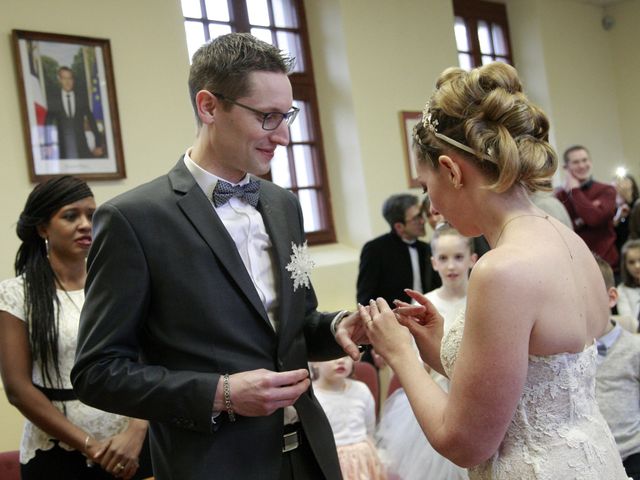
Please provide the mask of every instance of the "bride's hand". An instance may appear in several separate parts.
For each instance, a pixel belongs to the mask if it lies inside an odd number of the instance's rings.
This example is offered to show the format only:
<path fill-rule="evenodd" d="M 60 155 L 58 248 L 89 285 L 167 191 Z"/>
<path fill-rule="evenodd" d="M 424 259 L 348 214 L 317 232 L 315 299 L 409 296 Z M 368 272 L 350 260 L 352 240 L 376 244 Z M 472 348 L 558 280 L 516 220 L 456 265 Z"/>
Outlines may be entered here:
<path fill-rule="evenodd" d="M 444 320 L 432 303 L 422 294 L 414 290 L 406 289 L 405 293 L 418 303 L 416 304 L 410 304 L 397 300 L 394 303 L 396 307 L 394 311 L 397 319 L 400 324 L 408 328 L 409 332 L 413 335 L 423 360 L 427 362 L 428 354 L 431 349 L 438 349 L 442 337 Z"/>
<path fill-rule="evenodd" d="M 371 300 L 368 307 L 360 306 L 359 311 L 361 317 L 367 331 L 368 336 L 377 353 L 383 357 L 385 361 L 393 367 L 393 362 L 399 357 L 408 352 L 414 356 L 411 335 L 407 328 L 399 324 L 395 314 L 384 299 L 379 298 L 376 300 Z"/>

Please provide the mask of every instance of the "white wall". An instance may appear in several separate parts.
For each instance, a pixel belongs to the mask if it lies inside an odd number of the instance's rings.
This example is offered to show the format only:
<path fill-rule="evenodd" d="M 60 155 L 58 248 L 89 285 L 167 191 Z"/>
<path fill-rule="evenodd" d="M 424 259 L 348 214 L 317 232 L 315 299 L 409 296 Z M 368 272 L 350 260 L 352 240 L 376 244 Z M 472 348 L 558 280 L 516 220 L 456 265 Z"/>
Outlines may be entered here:
<path fill-rule="evenodd" d="M 625 164 L 634 174 L 640 171 L 635 147 L 638 141 L 632 130 L 636 121 L 633 114 L 640 105 L 640 97 L 635 90 L 640 72 L 638 55 L 629 47 L 638 45 L 637 27 L 640 20 L 640 2 L 633 0 L 605 9 L 576 1 L 536 0 L 506 0 L 516 65 L 524 79 L 527 90 L 549 115 L 552 123 L 552 142 L 560 155 L 568 147 L 574 144 L 584 144 L 591 151 L 594 162 L 594 176 L 601 181 L 611 181 L 617 165 Z M 617 21 L 613 29 L 608 31 L 603 29 L 601 22 L 604 13 L 612 14 Z"/>

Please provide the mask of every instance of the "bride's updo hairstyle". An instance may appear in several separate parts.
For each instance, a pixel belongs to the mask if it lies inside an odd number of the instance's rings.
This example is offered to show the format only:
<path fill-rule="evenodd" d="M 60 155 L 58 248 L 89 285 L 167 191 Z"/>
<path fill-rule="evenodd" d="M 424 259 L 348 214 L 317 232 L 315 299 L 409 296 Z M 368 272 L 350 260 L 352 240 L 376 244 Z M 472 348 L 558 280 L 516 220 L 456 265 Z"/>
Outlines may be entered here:
<path fill-rule="evenodd" d="M 504 192 L 515 184 L 520 184 L 530 192 L 552 189 L 550 179 L 557 167 L 557 156 L 548 142 L 549 123 L 545 114 L 526 97 L 516 71 L 511 65 L 496 62 L 472 70 L 468 72 L 459 68 L 450 68 L 444 71 L 437 80 L 436 89 L 425 108 L 422 120 L 414 127 L 414 143 L 419 162 L 428 161 L 437 169 L 439 156 L 454 149 L 473 159 L 489 179 L 491 183 L 487 188 L 498 193 Z"/>

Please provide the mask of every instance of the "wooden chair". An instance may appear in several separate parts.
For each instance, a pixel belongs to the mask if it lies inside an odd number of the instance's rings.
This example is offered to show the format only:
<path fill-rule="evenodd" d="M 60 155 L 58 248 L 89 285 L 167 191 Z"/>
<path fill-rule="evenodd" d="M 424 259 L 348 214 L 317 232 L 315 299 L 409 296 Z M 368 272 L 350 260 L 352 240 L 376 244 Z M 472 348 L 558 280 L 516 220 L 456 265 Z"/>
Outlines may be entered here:
<path fill-rule="evenodd" d="M 354 363 L 354 367 L 353 378 L 363 382 L 368 386 L 374 398 L 375 404 L 376 417 L 378 416 L 379 408 L 379 401 L 380 395 L 378 373 L 375 367 L 369 363 L 360 361 Z"/>
<path fill-rule="evenodd" d="M 19 451 L 15 450 L 16 451 L 10 451 L 0 452 L 0 480 L 20 480 L 21 475 L 20 474 Z"/>

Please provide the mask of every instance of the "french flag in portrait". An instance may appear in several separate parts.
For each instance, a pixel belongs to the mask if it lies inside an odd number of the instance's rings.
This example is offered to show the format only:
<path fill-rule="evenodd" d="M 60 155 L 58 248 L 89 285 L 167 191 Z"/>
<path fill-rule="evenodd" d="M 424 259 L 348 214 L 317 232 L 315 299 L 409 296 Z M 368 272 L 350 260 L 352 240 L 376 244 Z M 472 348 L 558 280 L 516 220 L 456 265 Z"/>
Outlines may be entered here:
<path fill-rule="evenodd" d="M 33 94 L 33 104 L 36 116 L 36 120 L 39 130 L 44 127 L 47 111 L 47 103 L 44 88 L 44 78 L 42 72 L 42 65 L 37 42 L 28 40 L 28 46 L 29 64 L 30 70 L 29 75 L 27 80 L 28 84 L 28 90 Z"/>

